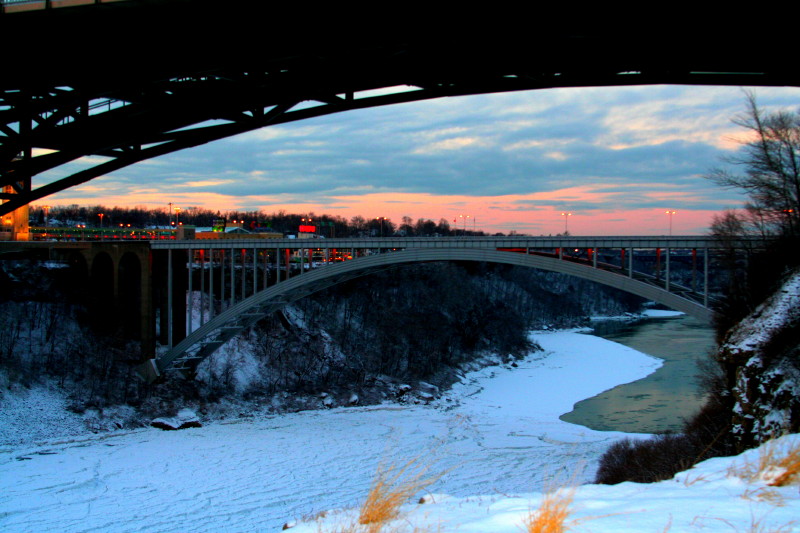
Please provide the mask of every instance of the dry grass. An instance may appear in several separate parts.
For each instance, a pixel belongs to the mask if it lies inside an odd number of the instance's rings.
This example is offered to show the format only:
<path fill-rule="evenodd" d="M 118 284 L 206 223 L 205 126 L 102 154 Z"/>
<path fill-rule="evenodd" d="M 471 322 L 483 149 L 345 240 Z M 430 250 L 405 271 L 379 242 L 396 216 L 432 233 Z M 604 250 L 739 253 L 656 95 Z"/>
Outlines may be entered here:
<path fill-rule="evenodd" d="M 446 472 L 430 475 L 431 465 L 422 463 L 419 456 L 401 466 L 380 464 L 373 479 L 369 492 L 364 502 L 358 510 L 358 517 L 346 523 L 337 525 L 332 529 L 325 528 L 321 520 L 326 517 L 325 513 L 305 518 L 305 522 L 317 520 L 319 533 L 407 533 L 435 533 L 442 530 L 440 525 L 420 527 L 406 522 L 390 523 L 401 518 L 400 508 L 414 496 L 440 479 Z"/>
<path fill-rule="evenodd" d="M 401 467 L 380 465 L 373 481 L 365 502 L 361 506 L 358 519 L 359 524 L 366 526 L 365 531 L 369 533 L 380 531 L 382 525 L 398 517 L 402 505 L 419 492 L 425 489 L 440 479 L 443 474 L 430 475 L 430 465 L 421 465 L 418 457 L 409 461 Z"/>
<path fill-rule="evenodd" d="M 747 524 L 744 529 L 726 519 L 716 519 L 730 527 L 734 531 L 738 533 L 789 533 L 793 531 L 797 522 L 793 521 L 780 525 L 767 522 L 768 514 L 760 517 L 751 516 L 750 524 Z"/>
<path fill-rule="evenodd" d="M 571 512 L 570 507 L 573 501 L 575 489 L 563 489 L 546 494 L 540 506 L 537 510 L 531 510 L 528 515 L 523 521 L 523 530 L 527 533 L 562 533 L 568 530 L 574 522 L 567 522 L 567 519 Z"/>
<path fill-rule="evenodd" d="M 385 529 L 384 527 L 379 525 L 377 529 L 365 529 L 364 525 L 354 524 L 350 524 L 331 531 L 330 532 L 326 531 L 320 533 L 363 533 L 366 531 L 371 531 L 385 533 L 440 533 L 442 528 L 438 527 L 436 529 L 413 527 L 413 529 L 409 529 L 402 525 L 389 529 Z"/>
<path fill-rule="evenodd" d="M 742 498 L 753 501 L 761 502 L 765 502 L 777 507 L 785 506 L 785 499 L 782 494 L 774 489 L 769 489 L 765 487 L 761 487 L 756 489 L 746 490 L 742 497 Z"/>
<path fill-rule="evenodd" d="M 766 481 L 768 486 L 781 487 L 800 483 L 800 444 L 791 445 L 780 445 L 773 440 L 761 446 L 757 461 L 735 466 L 732 473 L 747 482 Z"/>

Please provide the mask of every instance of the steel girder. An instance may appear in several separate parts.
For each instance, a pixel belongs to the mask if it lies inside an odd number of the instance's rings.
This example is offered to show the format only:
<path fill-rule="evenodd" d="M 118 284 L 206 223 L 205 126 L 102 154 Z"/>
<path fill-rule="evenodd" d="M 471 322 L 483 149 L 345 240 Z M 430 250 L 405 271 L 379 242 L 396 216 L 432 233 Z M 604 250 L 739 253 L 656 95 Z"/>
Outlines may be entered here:
<path fill-rule="evenodd" d="M 0 213 L 138 162 L 266 126 L 349 110 L 450 96 L 559 87 L 600 86 L 641 84 L 800 85 L 800 77 L 782 51 L 794 48 L 775 45 L 772 55 L 759 50 L 719 50 L 720 34 L 704 27 L 649 27 L 577 24 L 574 19 L 534 29 L 504 17 L 502 37 L 485 38 L 479 28 L 496 21 L 482 13 L 455 23 L 451 16 L 428 16 L 422 21 L 401 12 L 394 20 L 367 25 L 342 10 L 308 15 L 299 8 L 266 6 L 262 0 L 141 0 L 4 15 L 0 17 L 0 48 L 16 51 L 0 76 L 0 187 L 10 186 Z M 58 176 L 34 189 L 33 178 L 79 160 L 82 168 Z M 365 92 L 383 88 L 377 96 Z"/>

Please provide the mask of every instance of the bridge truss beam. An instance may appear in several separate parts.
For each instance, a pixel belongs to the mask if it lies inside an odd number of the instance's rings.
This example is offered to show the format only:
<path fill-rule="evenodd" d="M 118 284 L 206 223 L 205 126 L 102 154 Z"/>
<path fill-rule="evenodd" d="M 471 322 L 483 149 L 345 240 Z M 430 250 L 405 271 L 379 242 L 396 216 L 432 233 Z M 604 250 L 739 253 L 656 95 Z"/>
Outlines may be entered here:
<path fill-rule="evenodd" d="M 309 17 L 297 8 L 267 6 L 260 0 L 151 0 L 103 3 L 82 7 L 34 11 L 0 16 L 0 48 L 16 52 L 0 78 L 0 187 L 8 186 L 0 214 L 135 163 L 260 128 L 350 110 L 451 96 L 564 87 L 658 84 L 751 85 L 800 85 L 800 76 L 791 61 L 750 48 L 719 50 L 720 35 L 707 27 L 638 28 L 628 24 L 617 27 L 578 24 L 571 15 L 568 24 L 554 23 L 535 31 L 516 32 L 508 19 L 503 38 L 475 39 L 476 31 L 486 23 L 484 16 L 456 26 L 449 18 L 430 16 L 423 24 L 415 19 L 413 36 L 400 16 L 393 24 L 369 29 L 340 12 Z M 264 20 L 303 20 L 302 38 L 292 24 L 276 24 L 265 33 Z M 222 28 L 236 28 L 235 35 L 214 33 Z M 48 182 L 33 188 L 34 177 Z M 90 60 L 78 60 L 89 49 Z"/>

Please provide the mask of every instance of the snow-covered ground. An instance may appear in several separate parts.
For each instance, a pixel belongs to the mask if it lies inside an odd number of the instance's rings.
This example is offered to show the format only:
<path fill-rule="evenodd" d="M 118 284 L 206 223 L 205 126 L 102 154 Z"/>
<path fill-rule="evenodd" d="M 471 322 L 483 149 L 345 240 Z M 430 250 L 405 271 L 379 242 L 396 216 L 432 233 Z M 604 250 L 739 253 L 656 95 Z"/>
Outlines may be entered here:
<path fill-rule="evenodd" d="M 515 368 L 508 366 L 487 368 L 470 374 L 434 405 L 402 406 L 390 404 L 247 418 L 174 432 L 147 429 L 0 447 L 0 531 L 276 531 L 284 522 L 297 520 L 296 531 L 333 531 L 353 518 L 349 511 L 328 513 L 322 525 L 308 519 L 324 511 L 357 507 L 363 501 L 379 464 L 404 464 L 413 457 L 443 476 L 428 490 L 439 495 L 431 505 L 410 504 L 391 531 L 519 531 L 522 518 L 538 506 L 542 491 L 562 482 L 580 484 L 591 480 L 601 451 L 624 434 L 596 432 L 557 419 L 578 401 L 621 383 L 641 378 L 659 367 L 660 361 L 609 341 L 579 333 L 560 332 L 533 334 L 545 351 L 532 354 Z M 729 460 L 715 460 L 663 484 L 645 486 L 626 483 L 615 487 L 580 486 L 575 494 L 576 531 L 673 531 L 751 531 L 753 521 L 783 526 L 800 513 L 796 489 L 763 489 L 763 482 L 747 483 L 728 473 Z"/>

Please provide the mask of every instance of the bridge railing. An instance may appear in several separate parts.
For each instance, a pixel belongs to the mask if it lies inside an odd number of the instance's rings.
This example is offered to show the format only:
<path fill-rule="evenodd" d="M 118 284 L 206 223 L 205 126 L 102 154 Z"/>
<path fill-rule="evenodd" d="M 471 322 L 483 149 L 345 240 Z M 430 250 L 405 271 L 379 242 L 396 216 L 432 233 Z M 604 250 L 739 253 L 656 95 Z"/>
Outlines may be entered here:
<path fill-rule="evenodd" d="M 0 0 L 0 13 L 8 13 L 58 8 L 90 5 L 97 4 L 111 3 L 131 0 Z"/>

